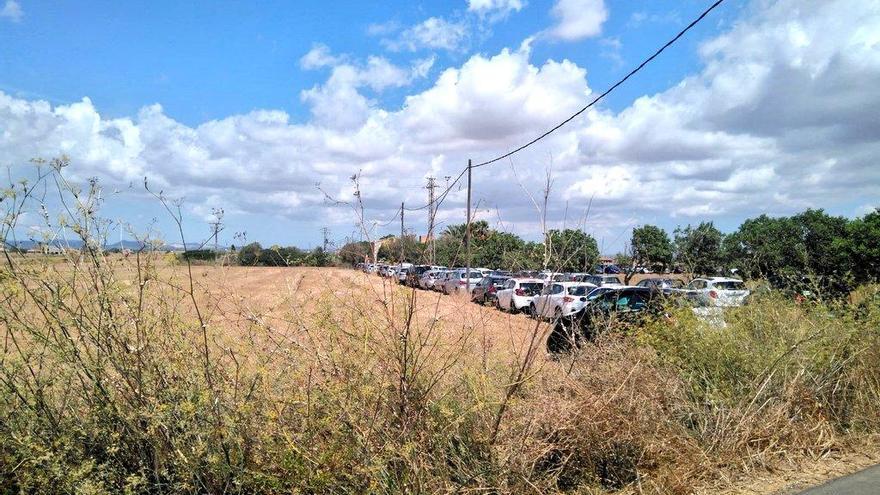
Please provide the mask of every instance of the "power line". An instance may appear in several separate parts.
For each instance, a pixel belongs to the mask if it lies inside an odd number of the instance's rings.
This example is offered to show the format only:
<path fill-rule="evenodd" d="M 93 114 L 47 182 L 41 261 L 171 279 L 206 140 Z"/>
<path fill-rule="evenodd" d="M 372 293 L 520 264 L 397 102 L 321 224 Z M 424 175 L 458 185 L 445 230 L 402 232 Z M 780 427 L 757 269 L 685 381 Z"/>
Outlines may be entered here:
<path fill-rule="evenodd" d="M 725 0 L 717 0 L 688 25 L 675 36 L 634 69 L 604 92 L 595 98 L 588 104 L 549 130 L 525 144 L 511 151 L 492 159 L 473 165 L 473 167 L 478 167 L 485 166 L 511 156 L 527 148 L 541 140 L 565 125 L 594 105 L 630 78 L 663 52 L 667 48 L 673 44 L 723 2 Z"/>
<path fill-rule="evenodd" d="M 402 210 L 399 208 L 396 212 L 394 216 L 388 221 L 384 223 L 380 224 L 377 222 L 374 224 L 379 227 L 385 227 L 389 225 L 396 220 L 401 213 Z"/>
<path fill-rule="evenodd" d="M 405 211 L 417 211 L 430 208 L 431 221 L 433 225 L 433 215 L 452 189 L 463 177 L 466 173 L 474 168 L 489 165 L 509 157 L 529 147 L 545 138 L 573 120 L 600 101 L 655 59 L 664 51 L 676 42 L 701 21 L 712 11 L 720 5 L 725 0 L 717 0 L 697 17 L 651 55 L 605 91 L 596 97 L 585 106 L 558 124 L 529 142 L 497 157 L 472 165 L 465 167 L 439 196 L 431 197 L 427 204 L 412 208 L 408 208 L 402 205 L 388 222 L 379 226 L 384 227 L 389 225 L 400 215 Z"/>
<path fill-rule="evenodd" d="M 434 207 L 436 208 L 440 205 L 451 190 L 462 178 L 467 171 L 467 168 L 464 168 L 454 181 L 448 185 L 444 191 L 435 199 Z M 427 204 L 413 208 L 405 208 L 406 211 L 416 211 L 425 209 L 432 206 L 431 202 Z"/>

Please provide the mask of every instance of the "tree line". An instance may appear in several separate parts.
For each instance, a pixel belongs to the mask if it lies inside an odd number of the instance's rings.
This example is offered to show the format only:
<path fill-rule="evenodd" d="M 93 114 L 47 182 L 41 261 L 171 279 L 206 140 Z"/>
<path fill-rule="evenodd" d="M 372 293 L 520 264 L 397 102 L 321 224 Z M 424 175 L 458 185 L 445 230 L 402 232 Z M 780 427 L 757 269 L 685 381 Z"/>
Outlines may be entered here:
<path fill-rule="evenodd" d="M 245 266 L 306 266 L 321 267 L 334 265 L 336 260 L 332 254 L 324 251 L 320 246 L 308 251 L 293 246 L 283 247 L 276 245 L 264 249 L 259 242 L 253 242 L 242 247 L 237 253 L 238 264 Z"/>
<path fill-rule="evenodd" d="M 880 281 L 880 209 L 856 219 L 830 215 L 820 209 L 809 209 L 796 215 L 784 217 L 761 216 L 745 220 L 736 231 L 725 235 L 710 221 L 676 228 L 671 235 L 656 225 L 644 225 L 634 229 L 625 251 L 614 256 L 628 282 L 638 266 L 658 273 L 674 269 L 697 276 L 726 275 L 734 274 L 747 279 L 765 279 L 780 287 L 793 288 L 812 287 L 831 292 L 842 292 L 858 284 Z M 471 265 L 509 270 L 533 270 L 546 269 L 571 272 L 591 272 L 599 260 L 598 244 L 592 236 L 576 229 L 548 230 L 544 242 L 527 241 L 514 234 L 491 229 L 486 221 L 475 221 L 471 227 Z M 424 263 L 429 259 L 429 244 L 419 242 L 415 236 L 385 236 L 378 253 L 378 260 Z M 435 263 L 444 266 L 464 266 L 466 259 L 464 241 L 466 224 L 449 225 L 435 241 Z M 336 253 L 340 262 L 350 264 L 371 260 L 370 244 L 363 241 L 347 243 Z"/>

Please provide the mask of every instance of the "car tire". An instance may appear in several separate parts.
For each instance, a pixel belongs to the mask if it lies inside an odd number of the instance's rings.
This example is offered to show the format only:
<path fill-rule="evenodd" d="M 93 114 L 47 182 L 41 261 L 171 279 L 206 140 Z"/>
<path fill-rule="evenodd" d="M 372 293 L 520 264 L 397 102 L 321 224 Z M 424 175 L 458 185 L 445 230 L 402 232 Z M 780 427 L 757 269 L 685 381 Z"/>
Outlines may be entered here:
<path fill-rule="evenodd" d="M 515 304 L 513 300 L 511 298 L 510 306 L 509 310 L 511 314 L 516 314 L 518 311 Z"/>
<path fill-rule="evenodd" d="M 557 307 L 554 312 L 554 320 L 561 320 L 563 316 L 561 308 Z"/>
<path fill-rule="evenodd" d="M 529 309 L 529 315 L 531 318 L 538 319 L 538 314 L 536 306 L 534 304 L 530 304 Z"/>

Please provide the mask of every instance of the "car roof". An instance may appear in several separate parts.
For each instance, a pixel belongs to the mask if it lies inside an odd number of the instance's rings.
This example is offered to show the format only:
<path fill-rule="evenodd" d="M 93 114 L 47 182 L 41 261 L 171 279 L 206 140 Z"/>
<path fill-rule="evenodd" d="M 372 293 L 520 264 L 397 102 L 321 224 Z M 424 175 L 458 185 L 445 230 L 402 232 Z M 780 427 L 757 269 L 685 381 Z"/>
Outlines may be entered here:
<path fill-rule="evenodd" d="M 511 277 L 510 279 L 515 281 L 519 283 L 544 283 L 544 279 L 534 278 L 523 278 Z"/>

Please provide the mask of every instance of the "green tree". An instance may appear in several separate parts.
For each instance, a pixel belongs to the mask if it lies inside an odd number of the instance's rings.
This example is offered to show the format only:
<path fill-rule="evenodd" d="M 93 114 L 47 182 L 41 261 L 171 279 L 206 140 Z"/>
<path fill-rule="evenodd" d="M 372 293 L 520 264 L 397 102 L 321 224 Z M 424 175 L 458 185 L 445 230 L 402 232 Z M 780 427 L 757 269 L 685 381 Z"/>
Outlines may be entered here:
<path fill-rule="evenodd" d="M 261 244 L 257 242 L 253 242 L 242 247 L 238 253 L 238 260 L 240 265 L 247 266 L 254 266 L 257 264 L 259 256 L 262 250 Z"/>
<path fill-rule="evenodd" d="M 474 265 L 482 267 L 495 268 L 507 270 L 514 270 L 523 264 L 523 252 L 525 245 L 524 241 L 514 234 L 510 233 L 491 230 L 484 238 L 475 238 L 475 244 L 477 244 L 477 249 L 474 258 Z"/>
<path fill-rule="evenodd" d="M 629 284 L 636 266 L 648 267 L 656 271 L 662 272 L 672 263 L 673 251 L 672 243 L 666 231 L 659 227 L 652 225 L 644 225 L 644 226 L 633 229 L 630 245 L 631 254 L 628 264 L 624 264 L 618 257 L 618 263 L 625 271 L 625 283 Z"/>
<path fill-rule="evenodd" d="M 855 281 L 860 283 L 875 282 L 880 282 L 880 208 L 860 218 L 856 219 L 847 224 L 847 236 L 837 241 L 837 248 L 846 253 L 851 264 Z"/>
<path fill-rule="evenodd" d="M 688 226 L 684 228 L 679 227 L 674 231 L 675 261 L 692 275 L 713 275 L 717 272 L 722 263 L 721 249 L 723 234 L 716 228 L 712 222 L 702 222 L 696 227 Z"/>
<path fill-rule="evenodd" d="M 570 229 L 563 230 L 549 230 L 548 235 L 552 248 L 549 268 L 556 271 L 571 272 L 588 272 L 596 263 L 599 257 L 598 244 L 594 238 L 580 230 Z"/>
<path fill-rule="evenodd" d="M 418 263 L 423 260 L 426 246 L 418 241 L 416 237 L 412 235 L 405 235 L 402 242 L 403 248 L 403 262 Z M 395 237 L 383 243 L 379 250 L 379 257 L 390 262 L 396 262 L 401 261 L 401 241 L 399 237 Z"/>
<path fill-rule="evenodd" d="M 369 242 L 365 241 L 358 241 L 356 242 L 349 242 L 342 246 L 337 253 L 340 260 L 344 263 L 353 265 L 364 262 L 371 255 Z"/>
<path fill-rule="evenodd" d="M 737 269 L 742 276 L 749 278 L 766 278 L 776 287 L 800 290 L 817 290 L 831 296 L 838 296 L 848 292 L 853 276 L 850 256 L 845 246 L 848 235 L 847 227 L 849 223 L 845 218 L 827 215 L 824 211 L 811 209 L 791 217 L 769 217 L 765 215 L 744 221 L 737 231 L 726 237 L 724 241 L 724 253 L 729 265 Z"/>

